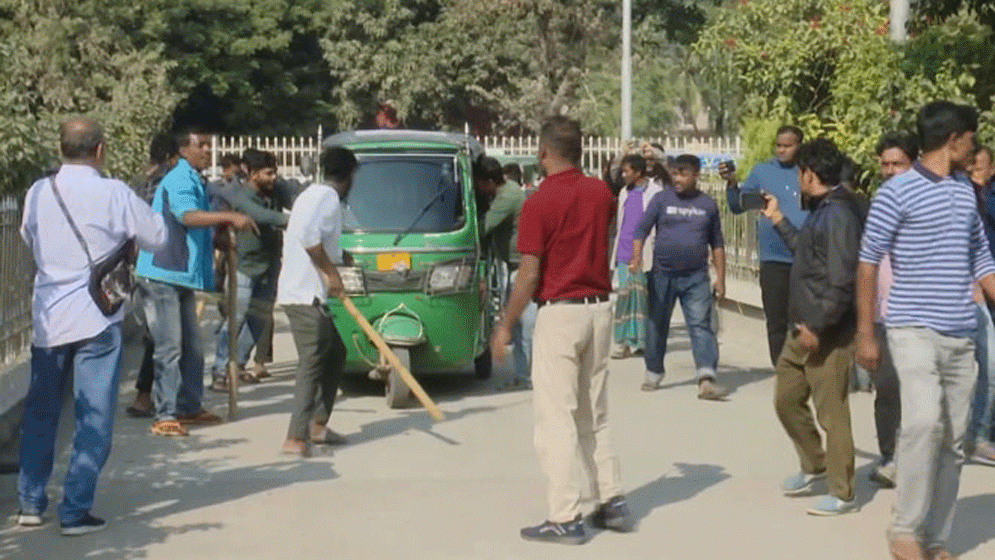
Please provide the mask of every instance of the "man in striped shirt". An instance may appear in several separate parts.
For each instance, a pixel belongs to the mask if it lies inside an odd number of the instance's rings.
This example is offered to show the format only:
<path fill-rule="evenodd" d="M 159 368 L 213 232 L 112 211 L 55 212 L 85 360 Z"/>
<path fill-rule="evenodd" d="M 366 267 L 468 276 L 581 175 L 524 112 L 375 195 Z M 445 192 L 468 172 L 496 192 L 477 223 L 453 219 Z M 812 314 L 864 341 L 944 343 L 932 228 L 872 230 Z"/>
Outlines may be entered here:
<path fill-rule="evenodd" d="M 989 300 L 995 300 L 995 266 L 977 209 L 974 193 L 963 171 L 970 160 L 974 132 L 977 128 L 977 112 L 972 108 L 943 101 L 926 104 L 918 114 L 917 127 L 923 154 L 911 169 L 890 179 L 880 188 L 872 204 L 863 236 L 857 279 L 858 331 L 857 360 L 871 372 L 878 368 L 880 350 L 873 327 L 878 262 L 887 254 L 891 255 L 893 278 L 885 319 L 888 343 L 900 381 L 901 425 L 897 450 L 897 491 L 889 535 L 890 550 L 895 559 L 949 559 L 945 544 L 950 534 L 958 488 L 971 394 L 976 378 L 974 359 L 974 332 L 978 328 L 972 298 L 972 281 L 978 281 Z"/>

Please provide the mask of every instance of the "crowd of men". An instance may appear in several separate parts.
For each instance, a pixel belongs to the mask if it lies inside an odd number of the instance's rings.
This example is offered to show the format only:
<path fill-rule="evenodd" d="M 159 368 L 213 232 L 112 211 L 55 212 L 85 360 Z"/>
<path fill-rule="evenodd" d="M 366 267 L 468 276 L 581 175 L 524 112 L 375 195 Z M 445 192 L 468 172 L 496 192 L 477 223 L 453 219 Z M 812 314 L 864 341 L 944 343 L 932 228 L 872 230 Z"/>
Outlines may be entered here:
<path fill-rule="evenodd" d="M 805 142 L 802 131 L 789 125 L 777 131 L 774 157 L 755 166 L 740 186 L 730 165 L 721 166 L 730 211 L 757 210 L 761 294 L 775 375 L 775 411 L 798 454 L 799 469 L 780 484 L 785 496 L 809 495 L 826 478 L 829 494 L 817 497 L 807 512 L 826 517 L 855 511 L 854 452 L 848 396 L 855 362 L 874 374 L 876 424 L 882 457 L 871 478 L 897 492 L 888 540 L 895 559 L 944 559 L 964 456 L 995 466 L 992 431 L 995 330 L 986 301 L 995 303 L 995 260 L 988 240 L 995 230 L 992 151 L 975 143 L 978 115 L 971 107 L 936 101 L 920 109 L 915 134 L 889 134 L 877 149 L 883 181 L 871 201 L 855 189 L 854 162 L 825 137 Z M 133 356 L 138 394 L 128 414 L 152 417 L 152 434 L 183 437 L 189 426 L 222 421 L 202 404 L 204 365 L 196 291 L 215 291 L 214 256 L 225 248 L 227 228 L 236 232 L 237 294 L 232 309 L 238 340 L 219 328 L 210 388 L 227 392 L 225 365 L 232 344 L 242 381 L 258 382 L 271 358 L 272 308 L 280 304 L 288 316 L 299 359 L 291 418 L 282 452 L 304 456 L 312 445 L 345 443 L 345 438 L 327 427 L 342 372 L 345 348 L 322 301 L 343 294 L 337 267 L 353 261 L 339 246 L 342 212 L 358 162 L 345 148 L 327 148 L 319 158 L 324 181 L 295 187 L 278 179 L 275 155 L 256 150 L 223 159 L 224 181 L 206 186 L 201 174 L 209 164 L 208 137 L 193 129 L 154 139 L 149 170 L 132 186 L 99 176 L 105 145 L 100 125 L 86 118 L 64 122 L 60 139 L 64 164 L 56 175 L 37 181 L 28 192 L 21 232 L 38 265 L 33 306 L 32 380 L 23 426 L 19 488 L 22 526 L 42 524 L 63 386 L 74 375 L 77 430 L 58 519 L 65 535 L 86 534 L 106 525 L 90 513 L 97 476 L 109 453 L 121 353 Z M 515 169 L 485 157 L 473 165 L 483 233 L 511 272 L 507 303 L 491 340 L 491 354 L 500 361 L 514 345 L 514 385 L 534 388 L 535 445 L 547 483 L 548 518 L 520 532 L 525 539 L 576 544 L 587 540 L 580 506 L 583 470 L 597 486 L 594 525 L 622 532 L 633 530 L 606 417 L 609 360 L 643 353 L 646 372 L 640 388 L 652 392 L 661 386 L 672 311 L 679 299 L 691 339 L 699 398 L 722 402 L 730 393 L 717 379 L 719 356 L 713 309 L 725 293 L 725 255 L 718 203 L 699 188 L 701 161 L 683 154 L 663 163 L 663 153 L 647 145 L 619 155 L 617 201 L 604 181 L 581 174 L 581 126 L 568 118 L 554 117 L 542 125 L 538 160 L 545 179 L 531 195 L 522 190 Z M 129 310 L 103 313 L 86 288 L 92 268 L 132 237 L 138 242 L 137 285 Z M 77 223 L 82 251 L 64 250 Z"/>

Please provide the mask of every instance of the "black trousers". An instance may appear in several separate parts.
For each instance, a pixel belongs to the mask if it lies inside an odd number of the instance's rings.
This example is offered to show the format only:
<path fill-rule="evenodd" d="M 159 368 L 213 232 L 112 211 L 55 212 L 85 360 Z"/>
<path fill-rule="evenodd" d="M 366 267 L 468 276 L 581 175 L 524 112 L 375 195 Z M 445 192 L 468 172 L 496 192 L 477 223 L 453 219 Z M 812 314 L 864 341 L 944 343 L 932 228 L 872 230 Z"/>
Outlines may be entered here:
<path fill-rule="evenodd" d="M 765 316 L 770 357 L 772 365 L 776 365 L 786 339 L 788 328 L 787 324 L 790 274 L 791 264 L 771 262 L 760 262 L 760 282 L 762 302 Z"/>

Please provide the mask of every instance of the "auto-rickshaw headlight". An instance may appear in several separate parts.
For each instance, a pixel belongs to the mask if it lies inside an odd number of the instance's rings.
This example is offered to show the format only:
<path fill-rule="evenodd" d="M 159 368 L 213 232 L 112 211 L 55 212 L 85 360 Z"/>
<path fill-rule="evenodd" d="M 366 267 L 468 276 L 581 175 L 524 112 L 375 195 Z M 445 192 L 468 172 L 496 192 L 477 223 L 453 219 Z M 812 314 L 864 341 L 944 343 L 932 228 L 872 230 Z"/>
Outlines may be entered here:
<path fill-rule="evenodd" d="M 339 267 L 337 269 L 341 278 L 345 292 L 348 294 L 366 294 L 365 280 L 363 270 L 359 267 Z"/>
<path fill-rule="evenodd" d="M 431 293 L 439 292 L 458 291 L 464 291 L 469 289 L 473 274 L 473 268 L 471 264 L 465 261 L 460 262 L 437 265 L 433 267 L 429 278 L 429 282 L 428 286 Z"/>

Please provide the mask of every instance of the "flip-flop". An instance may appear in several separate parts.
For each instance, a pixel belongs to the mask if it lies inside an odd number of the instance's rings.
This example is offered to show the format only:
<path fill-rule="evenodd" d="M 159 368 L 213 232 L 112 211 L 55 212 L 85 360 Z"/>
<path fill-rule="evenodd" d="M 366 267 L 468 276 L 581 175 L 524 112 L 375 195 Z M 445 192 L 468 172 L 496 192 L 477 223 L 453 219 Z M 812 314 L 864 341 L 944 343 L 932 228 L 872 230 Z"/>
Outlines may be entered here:
<path fill-rule="evenodd" d="M 212 425 L 224 423 L 221 417 L 214 413 L 205 409 L 203 409 L 195 413 L 186 415 L 180 415 L 177 419 L 180 424 L 199 425 Z"/>
<path fill-rule="evenodd" d="M 130 417 L 135 418 L 148 418 L 153 416 L 153 413 L 151 409 L 144 409 L 133 406 L 135 405 L 131 405 L 126 408 L 126 412 Z"/>
<path fill-rule="evenodd" d="M 239 378 L 243 383 L 248 384 L 259 384 L 260 380 L 259 376 L 257 376 L 247 371 L 246 371 L 239 374 Z"/>
<path fill-rule="evenodd" d="M 188 434 L 187 430 L 176 420 L 165 420 L 155 422 L 154 421 L 149 431 L 153 434 L 164 436 L 187 436 Z"/>

